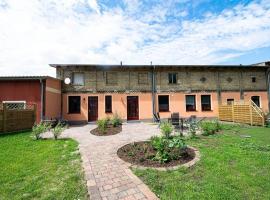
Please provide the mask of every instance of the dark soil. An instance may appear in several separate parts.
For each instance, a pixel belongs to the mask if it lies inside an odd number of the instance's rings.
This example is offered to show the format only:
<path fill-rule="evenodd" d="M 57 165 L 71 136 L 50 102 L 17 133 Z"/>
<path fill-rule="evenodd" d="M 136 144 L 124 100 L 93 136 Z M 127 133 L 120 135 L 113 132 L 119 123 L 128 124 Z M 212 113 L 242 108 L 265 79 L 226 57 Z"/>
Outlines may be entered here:
<path fill-rule="evenodd" d="M 186 163 L 193 159 L 195 157 L 195 153 L 193 149 L 187 148 L 180 153 L 179 152 L 179 156 L 177 160 L 171 160 L 165 163 L 160 163 L 159 161 L 153 160 L 153 158 L 156 154 L 156 150 L 151 147 L 150 142 L 136 142 L 134 143 L 128 144 L 118 149 L 117 153 L 120 158 L 125 161 L 130 163 L 147 167 L 170 167 L 175 166 Z"/>
<path fill-rule="evenodd" d="M 101 132 L 98 128 L 96 128 L 90 131 L 91 134 L 99 136 L 105 136 L 114 135 L 120 133 L 122 130 L 122 125 L 115 127 L 111 126 L 113 125 L 108 125 L 107 130 L 105 132 Z"/>

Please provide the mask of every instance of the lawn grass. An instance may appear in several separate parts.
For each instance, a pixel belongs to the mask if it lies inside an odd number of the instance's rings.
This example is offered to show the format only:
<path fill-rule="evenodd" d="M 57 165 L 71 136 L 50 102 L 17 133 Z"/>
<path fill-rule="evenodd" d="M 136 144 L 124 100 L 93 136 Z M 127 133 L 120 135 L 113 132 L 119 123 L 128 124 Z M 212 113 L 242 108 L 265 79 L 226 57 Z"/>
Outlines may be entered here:
<path fill-rule="evenodd" d="M 171 200 L 178 199 L 241 199 L 270 199 L 270 128 L 248 127 L 238 127 L 226 128 L 230 130 L 225 130 L 220 134 L 209 136 L 203 136 L 198 139 L 194 139 L 187 141 L 188 144 L 198 148 L 202 156 L 200 161 L 193 168 L 187 169 L 181 169 L 169 172 L 163 172 L 152 170 L 134 170 L 134 173 L 138 176 L 162 199 L 167 199 Z M 245 138 L 240 136 L 243 135 L 248 135 L 252 138 Z"/>
<path fill-rule="evenodd" d="M 14 200 L 21 199 L 87 199 L 87 190 L 84 180 L 80 157 L 78 150 L 78 143 L 71 139 L 61 140 L 33 140 L 29 131 L 24 133 L 0 136 L 0 199 L 10 199 Z"/>

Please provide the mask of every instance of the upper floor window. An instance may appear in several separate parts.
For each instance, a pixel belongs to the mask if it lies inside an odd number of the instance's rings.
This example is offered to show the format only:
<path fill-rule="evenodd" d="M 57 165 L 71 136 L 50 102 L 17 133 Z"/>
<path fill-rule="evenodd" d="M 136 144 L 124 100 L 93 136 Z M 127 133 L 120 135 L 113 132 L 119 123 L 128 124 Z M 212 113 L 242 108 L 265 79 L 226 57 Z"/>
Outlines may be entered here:
<path fill-rule="evenodd" d="M 68 113 L 73 114 L 79 114 L 80 112 L 81 103 L 81 99 L 80 96 L 69 96 L 68 99 Z"/>
<path fill-rule="evenodd" d="M 196 111 L 196 96 L 194 95 L 186 95 L 186 111 Z"/>
<path fill-rule="evenodd" d="M 168 77 L 169 84 L 176 84 L 177 82 L 177 73 L 170 73 L 169 72 Z"/>
<path fill-rule="evenodd" d="M 84 73 L 73 73 L 73 85 L 84 85 Z"/>
<path fill-rule="evenodd" d="M 252 78 L 252 83 L 255 83 L 256 81 L 256 77 L 252 77 L 251 80 Z"/>
<path fill-rule="evenodd" d="M 106 84 L 111 85 L 117 85 L 117 72 L 106 72 Z"/>
<path fill-rule="evenodd" d="M 211 96 L 209 95 L 201 95 L 201 105 L 202 111 L 211 111 Z"/>
<path fill-rule="evenodd" d="M 168 112 L 169 110 L 169 96 L 167 95 L 159 95 L 158 98 L 159 112 Z"/>
<path fill-rule="evenodd" d="M 260 96 L 252 96 L 251 99 L 259 108 L 260 106 Z"/>
<path fill-rule="evenodd" d="M 138 73 L 138 83 L 141 84 L 148 84 L 148 73 L 147 72 L 143 73 L 145 72 L 141 73 Z"/>
<path fill-rule="evenodd" d="M 105 113 L 112 113 L 112 96 L 105 96 Z"/>
<path fill-rule="evenodd" d="M 233 105 L 234 103 L 234 99 L 227 99 L 227 105 Z"/>

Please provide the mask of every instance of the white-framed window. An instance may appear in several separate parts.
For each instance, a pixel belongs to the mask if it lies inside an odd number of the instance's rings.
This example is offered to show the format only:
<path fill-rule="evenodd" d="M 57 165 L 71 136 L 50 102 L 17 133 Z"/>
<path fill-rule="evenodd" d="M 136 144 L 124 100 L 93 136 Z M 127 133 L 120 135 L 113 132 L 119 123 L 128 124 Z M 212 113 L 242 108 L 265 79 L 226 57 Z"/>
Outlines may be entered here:
<path fill-rule="evenodd" d="M 15 109 L 13 110 L 18 109 L 25 109 L 26 107 L 26 101 L 3 101 L 3 104 L 5 104 L 7 109 Z"/>
<path fill-rule="evenodd" d="M 73 72 L 73 85 L 84 85 L 84 81 L 85 83 L 84 78 L 84 73 L 79 73 L 75 72 L 74 74 Z"/>

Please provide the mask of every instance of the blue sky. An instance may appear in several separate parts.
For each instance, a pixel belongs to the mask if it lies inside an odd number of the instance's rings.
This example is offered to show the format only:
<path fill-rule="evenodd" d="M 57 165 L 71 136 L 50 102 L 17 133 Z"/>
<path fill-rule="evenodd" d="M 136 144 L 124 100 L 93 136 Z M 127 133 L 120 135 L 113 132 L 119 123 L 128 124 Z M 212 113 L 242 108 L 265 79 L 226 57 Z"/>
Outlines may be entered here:
<path fill-rule="evenodd" d="M 151 61 L 156 64 L 250 64 L 270 60 L 270 0 L 258 0 L 254 1 L 246 0 L 165 0 L 37 0 L 0 0 L 0 75 L 55 75 L 54 70 L 48 67 L 48 63 L 83 63 L 118 64 L 121 60 L 125 64 L 147 64 Z"/>

